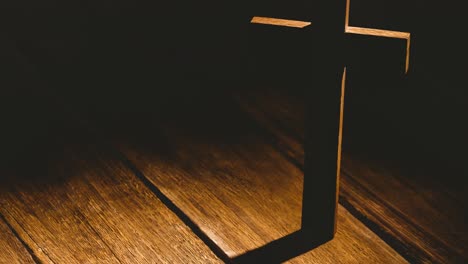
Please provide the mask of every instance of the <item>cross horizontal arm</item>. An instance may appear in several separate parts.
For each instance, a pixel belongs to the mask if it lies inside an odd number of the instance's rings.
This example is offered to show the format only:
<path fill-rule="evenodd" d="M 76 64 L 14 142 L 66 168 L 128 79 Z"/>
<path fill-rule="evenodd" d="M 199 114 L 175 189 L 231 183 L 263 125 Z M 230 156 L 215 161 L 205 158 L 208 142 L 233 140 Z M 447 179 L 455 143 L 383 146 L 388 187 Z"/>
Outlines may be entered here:
<path fill-rule="evenodd" d="M 311 22 L 295 20 L 283 19 L 276 18 L 264 17 L 254 16 L 251 21 L 251 23 L 260 24 L 261 24 L 290 27 L 299 28 L 303 28 L 308 26 L 311 25 Z"/>
<path fill-rule="evenodd" d="M 349 26 L 350 12 L 350 0 L 347 0 L 346 3 L 345 26 L 345 33 L 381 37 L 393 38 L 402 39 L 406 40 L 406 52 L 405 69 L 405 73 L 407 73 L 409 68 L 410 52 L 410 42 L 411 36 L 409 32 L 404 32 L 387 30 L 368 28 Z"/>
<path fill-rule="evenodd" d="M 346 34 L 347 33 L 365 35 L 375 36 L 382 37 L 395 38 L 402 39 L 406 39 L 406 40 L 410 39 L 410 33 L 406 32 L 395 31 L 378 29 L 368 28 L 349 26 L 348 25 L 345 29 Z"/>
<path fill-rule="evenodd" d="M 405 69 L 405 73 L 407 73 L 409 68 L 410 50 L 410 43 L 411 35 L 409 32 L 405 32 L 386 30 L 369 28 L 357 27 L 345 25 L 345 33 L 363 35 L 392 38 L 402 39 L 406 40 L 406 52 Z"/>

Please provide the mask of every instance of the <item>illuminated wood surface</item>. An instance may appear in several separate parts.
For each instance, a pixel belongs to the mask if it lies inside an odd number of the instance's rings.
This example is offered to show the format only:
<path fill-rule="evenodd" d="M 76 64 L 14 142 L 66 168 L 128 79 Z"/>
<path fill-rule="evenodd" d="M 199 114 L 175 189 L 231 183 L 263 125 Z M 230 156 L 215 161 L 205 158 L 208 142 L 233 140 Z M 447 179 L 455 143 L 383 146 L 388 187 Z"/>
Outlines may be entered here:
<path fill-rule="evenodd" d="M 23 264 L 35 263 L 32 257 L 28 252 L 26 248 L 23 246 L 19 240 L 5 222 L 1 218 L 0 220 L 0 262 L 5 264 L 9 263 L 14 264 Z"/>
<path fill-rule="evenodd" d="M 28 172 L 42 181 L 37 183 L 31 180 L 26 183 L 0 191 L 0 212 L 43 263 L 222 263 L 196 235 L 146 187 L 134 175 L 130 170 L 108 153 L 95 149 L 91 143 L 84 148 L 66 144 L 63 154 L 66 158 L 61 160 L 54 166 L 48 167 L 46 172 L 33 168 Z M 3 247 L 0 256 L 4 256 Z M 25 250 L 18 250 L 19 254 Z"/>
<path fill-rule="evenodd" d="M 235 106 L 223 101 L 223 105 L 210 105 L 206 111 L 193 111 L 193 116 L 176 119 L 172 118 L 162 124 L 154 123 L 158 116 L 149 117 L 132 124 L 146 129 L 130 130 L 120 126 L 108 127 L 109 131 L 127 131 L 113 138 L 116 145 L 148 179 L 166 195 L 199 226 L 225 252 L 232 258 L 296 231 L 300 226 L 303 173 L 295 166 L 286 160 L 270 143 L 266 132 Z M 339 211 L 339 226 L 337 237 L 332 241 L 304 255 L 292 260 L 291 263 L 336 263 L 337 258 L 346 263 L 405 263 L 404 259 L 340 206 Z M 209 109 L 216 109 L 216 113 L 210 112 Z"/>
<path fill-rule="evenodd" d="M 154 117 L 143 120 L 136 126 L 155 127 L 148 131 L 131 131 L 114 141 L 122 152 L 141 170 L 143 174 L 199 225 L 201 229 L 231 257 L 233 257 L 294 232 L 300 228 L 301 208 L 302 174 L 294 165 L 287 162 L 258 132 L 259 127 L 252 123 L 249 117 L 234 109 L 228 109 L 224 106 L 216 105 L 216 111 L 209 112 L 193 110 L 189 118 L 174 119 L 172 124 L 155 124 L 151 122 L 159 118 Z M 137 142 L 127 141 L 137 137 Z M 178 128 L 176 124 L 186 124 Z M 189 120 L 197 120 L 196 124 Z"/>
<path fill-rule="evenodd" d="M 257 24 L 261 24 L 279 26 L 290 27 L 299 28 L 303 28 L 308 26 L 311 25 L 311 22 L 301 21 L 295 20 L 283 19 L 267 17 L 262 17 L 254 16 L 251 21 L 251 23 Z"/>

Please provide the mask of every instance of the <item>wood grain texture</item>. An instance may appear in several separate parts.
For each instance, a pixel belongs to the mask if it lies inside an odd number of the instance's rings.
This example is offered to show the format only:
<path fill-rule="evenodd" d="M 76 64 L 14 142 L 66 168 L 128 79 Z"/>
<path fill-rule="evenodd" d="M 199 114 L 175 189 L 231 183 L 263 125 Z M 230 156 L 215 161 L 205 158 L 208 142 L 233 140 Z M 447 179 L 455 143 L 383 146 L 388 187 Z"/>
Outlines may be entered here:
<path fill-rule="evenodd" d="M 311 22 L 294 20 L 265 17 L 261 17 L 255 16 L 251 19 L 251 23 L 260 24 L 270 25 L 281 26 L 299 28 L 303 28 L 308 26 L 311 25 Z"/>
<path fill-rule="evenodd" d="M 217 263 L 221 262 L 198 237 L 144 185 L 122 163 L 107 152 L 96 148 L 97 142 L 82 142 L 78 144 L 68 144 L 58 152 L 53 161 L 42 171 L 35 166 L 25 173 L 40 175 L 34 180 L 30 178 L 23 183 L 11 184 L 0 193 L 0 212 L 43 263 Z"/>
<path fill-rule="evenodd" d="M 0 263 L 5 264 L 20 264 L 35 263 L 32 257 L 14 234 L 8 225 L 0 218 Z"/>
<path fill-rule="evenodd" d="M 182 119 L 172 116 L 162 121 L 160 116 L 145 117 L 131 126 L 146 128 L 132 131 L 122 127 L 107 127 L 110 136 L 112 131 L 128 131 L 114 136 L 113 142 L 141 171 L 150 180 L 198 225 L 214 241 L 231 257 L 235 257 L 298 230 L 300 225 L 302 189 L 303 176 L 301 171 L 274 149 L 268 140 L 268 136 L 246 115 L 242 114 L 236 106 L 224 101 L 199 108 L 208 108 L 204 111 L 192 109 L 189 113 L 184 113 Z M 343 264 L 347 261 L 359 263 L 406 263 L 400 256 L 341 207 L 339 207 L 340 227 L 336 239 L 308 254 L 290 261 L 293 263 L 336 263 L 336 258 L 342 258 Z M 346 252 L 354 252 L 350 256 Z"/>
<path fill-rule="evenodd" d="M 467 210 L 461 197 L 467 197 L 452 186 L 448 186 L 441 177 L 446 171 L 431 172 L 423 168 L 412 168 L 411 158 L 405 165 L 401 163 L 404 153 L 392 153 L 399 156 L 392 156 L 379 150 L 378 145 L 372 148 L 373 153 L 363 156 L 348 146 L 343 154 L 340 195 L 340 203 L 353 210 L 353 215 L 358 215 L 360 220 L 384 237 L 387 242 L 397 249 L 408 259 L 415 263 L 465 263 L 468 253 L 466 237 L 467 227 L 465 222 Z M 303 120 L 304 113 L 302 100 L 295 96 L 289 96 L 284 92 L 263 90 L 263 92 L 237 95 L 237 100 L 244 110 L 249 112 L 279 140 L 278 147 L 299 166 L 302 166 L 304 153 L 301 145 L 304 127 Z M 345 136 L 344 141 L 353 140 Z"/>

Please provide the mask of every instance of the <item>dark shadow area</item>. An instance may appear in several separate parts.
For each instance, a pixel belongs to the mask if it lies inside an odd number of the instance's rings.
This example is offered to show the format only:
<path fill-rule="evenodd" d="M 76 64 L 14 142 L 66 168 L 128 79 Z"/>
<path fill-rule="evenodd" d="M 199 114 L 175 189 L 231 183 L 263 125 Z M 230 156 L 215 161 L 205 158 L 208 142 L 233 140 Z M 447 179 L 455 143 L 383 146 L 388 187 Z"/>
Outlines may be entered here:
<path fill-rule="evenodd" d="M 326 237 L 326 239 L 312 236 L 300 230 L 277 240 L 271 242 L 261 247 L 243 254 L 232 259 L 234 263 L 244 264 L 251 263 L 282 263 L 292 259 L 293 258 L 301 255 L 325 243 L 331 239 Z M 311 237 L 315 237 L 312 240 Z"/>
<path fill-rule="evenodd" d="M 50 99 L 49 88 L 44 80 L 38 74 L 34 66 L 30 64 L 27 58 L 16 49 L 15 43 L 4 35 L 0 35 L 0 53 L 2 58 L 1 69 L 2 74 L 1 87 L 0 117 L 2 121 L 2 128 L 0 132 L 1 149 L 0 156 L 0 179 L 2 187 L 13 182 L 47 181 L 49 177 L 48 168 L 53 160 L 62 159 L 62 139 L 63 131 L 67 131 L 67 117 L 59 106 Z"/>

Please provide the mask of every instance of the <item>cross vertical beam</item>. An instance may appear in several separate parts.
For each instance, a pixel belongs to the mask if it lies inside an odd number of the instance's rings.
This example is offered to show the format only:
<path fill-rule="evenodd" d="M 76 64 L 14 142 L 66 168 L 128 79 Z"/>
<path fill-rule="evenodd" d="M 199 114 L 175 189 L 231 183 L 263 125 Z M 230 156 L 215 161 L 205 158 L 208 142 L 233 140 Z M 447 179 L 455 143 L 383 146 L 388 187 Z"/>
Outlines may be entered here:
<path fill-rule="evenodd" d="M 313 21 L 313 29 L 315 36 L 312 40 L 317 48 L 308 51 L 314 65 L 308 65 L 311 69 L 307 83 L 313 83 L 314 87 L 308 87 L 306 93 L 306 115 L 304 179 L 301 231 L 308 240 L 325 242 L 333 238 L 336 231 L 336 212 L 338 204 L 338 190 L 339 160 L 341 148 L 340 140 L 341 130 L 342 100 L 344 84 L 343 70 L 344 66 L 344 31 L 346 8 L 345 1 L 317 1 L 316 8 L 320 11 Z"/>

